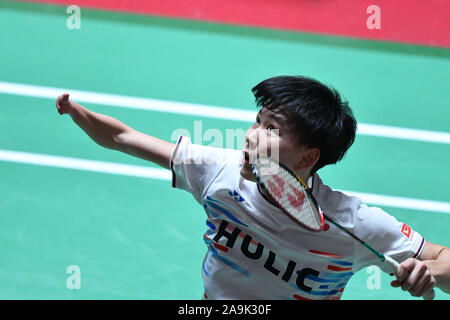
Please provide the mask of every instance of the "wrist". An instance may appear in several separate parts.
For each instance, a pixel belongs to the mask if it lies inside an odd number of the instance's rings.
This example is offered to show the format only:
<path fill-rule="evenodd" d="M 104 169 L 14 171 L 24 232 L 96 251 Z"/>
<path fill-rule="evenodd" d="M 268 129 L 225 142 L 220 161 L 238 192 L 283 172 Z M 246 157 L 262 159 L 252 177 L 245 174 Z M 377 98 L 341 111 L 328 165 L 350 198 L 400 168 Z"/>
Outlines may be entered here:
<path fill-rule="evenodd" d="M 77 103 L 73 101 L 69 101 L 69 107 L 67 112 L 70 116 L 75 117 L 81 114 L 83 109 L 83 107 Z"/>
<path fill-rule="evenodd" d="M 430 271 L 436 282 L 436 286 L 445 292 L 450 294 L 450 272 L 449 261 L 442 261 L 438 259 L 434 260 L 427 260 L 423 261 L 427 266 Z"/>

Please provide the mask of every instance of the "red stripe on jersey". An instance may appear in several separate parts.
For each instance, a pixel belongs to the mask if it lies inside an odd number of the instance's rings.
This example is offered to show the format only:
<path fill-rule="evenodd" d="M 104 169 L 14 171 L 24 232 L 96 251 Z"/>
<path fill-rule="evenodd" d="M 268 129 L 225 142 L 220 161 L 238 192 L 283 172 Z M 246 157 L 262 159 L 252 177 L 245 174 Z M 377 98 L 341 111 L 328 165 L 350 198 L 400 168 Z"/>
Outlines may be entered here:
<path fill-rule="evenodd" d="M 329 270 L 336 271 L 349 271 L 353 269 L 350 267 L 345 268 L 332 265 L 328 265 L 327 267 Z"/>
<path fill-rule="evenodd" d="M 322 255 L 334 258 L 341 258 L 341 256 L 338 256 L 340 255 L 324 252 L 323 252 L 315 250 L 309 250 L 309 252 L 316 254 Z"/>

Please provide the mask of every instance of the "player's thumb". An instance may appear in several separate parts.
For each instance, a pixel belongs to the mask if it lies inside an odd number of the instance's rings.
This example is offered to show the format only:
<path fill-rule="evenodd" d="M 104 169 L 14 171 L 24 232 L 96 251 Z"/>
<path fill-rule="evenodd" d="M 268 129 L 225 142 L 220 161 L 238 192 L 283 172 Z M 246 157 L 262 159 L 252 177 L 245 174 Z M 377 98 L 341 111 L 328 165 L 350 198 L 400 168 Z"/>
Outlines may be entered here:
<path fill-rule="evenodd" d="M 401 286 L 401 282 L 400 281 L 396 279 L 396 280 L 391 281 L 391 283 L 390 283 L 392 287 L 396 288 Z"/>

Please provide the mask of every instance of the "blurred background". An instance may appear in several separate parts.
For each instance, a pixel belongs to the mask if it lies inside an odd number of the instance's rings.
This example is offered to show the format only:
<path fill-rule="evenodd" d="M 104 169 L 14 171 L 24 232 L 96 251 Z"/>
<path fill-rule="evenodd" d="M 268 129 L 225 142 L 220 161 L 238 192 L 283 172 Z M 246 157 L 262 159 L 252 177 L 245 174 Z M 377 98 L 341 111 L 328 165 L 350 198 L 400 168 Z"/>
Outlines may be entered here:
<path fill-rule="evenodd" d="M 246 130 L 257 112 L 250 89 L 262 80 L 278 75 L 302 75 L 312 77 L 337 89 L 349 102 L 359 123 L 359 131 L 355 143 L 341 163 L 318 171 L 322 178 L 332 188 L 359 195 L 368 204 L 382 208 L 420 233 L 429 241 L 449 246 L 448 227 L 450 223 L 450 42 L 449 31 L 450 2 L 442 0 L 410 1 L 281 0 L 185 1 L 71 1 L 0 1 L 0 211 L 0 299 L 202 299 L 201 267 L 206 248 L 202 239 L 206 226 L 203 210 L 188 193 L 171 187 L 170 172 L 145 161 L 99 147 L 66 116 L 62 117 L 56 112 L 55 99 L 60 93 L 69 92 L 72 99 L 95 111 L 112 116 L 140 131 L 174 142 L 174 130 L 183 129 L 194 134 L 194 121 L 202 121 L 202 134 L 209 129 L 218 129 L 224 136 L 227 129 Z M 391 288 L 389 276 L 382 274 L 380 282 L 374 281 L 374 270 L 368 269 L 355 274 L 345 289 L 342 299 L 415 299 L 400 290 Z M 79 288 L 73 286 L 74 270 L 79 270 Z M 437 289 L 437 300 L 450 298 Z M 204 145 L 215 141 L 203 140 Z"/>

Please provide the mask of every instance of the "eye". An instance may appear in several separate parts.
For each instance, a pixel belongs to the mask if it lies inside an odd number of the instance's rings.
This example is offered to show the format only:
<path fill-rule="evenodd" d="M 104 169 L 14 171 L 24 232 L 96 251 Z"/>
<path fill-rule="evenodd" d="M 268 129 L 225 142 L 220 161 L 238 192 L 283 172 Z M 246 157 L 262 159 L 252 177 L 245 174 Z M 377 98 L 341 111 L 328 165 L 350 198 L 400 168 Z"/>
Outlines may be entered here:
<path fill-rule="evenodd" d="M 261 123 L 259 122 L 261 122 L 259 117 L 256 117 L 256 123 L 259 124 Z"/>
<path fill-rule="evenodd" d="M 279 128 L 276 127 L 272 125 L 269 125 L 267 128 L 268 133 L 269 133 L 274 136 L 280 136 L 280 132 Z"/>

